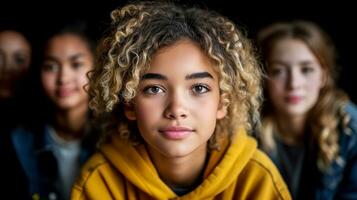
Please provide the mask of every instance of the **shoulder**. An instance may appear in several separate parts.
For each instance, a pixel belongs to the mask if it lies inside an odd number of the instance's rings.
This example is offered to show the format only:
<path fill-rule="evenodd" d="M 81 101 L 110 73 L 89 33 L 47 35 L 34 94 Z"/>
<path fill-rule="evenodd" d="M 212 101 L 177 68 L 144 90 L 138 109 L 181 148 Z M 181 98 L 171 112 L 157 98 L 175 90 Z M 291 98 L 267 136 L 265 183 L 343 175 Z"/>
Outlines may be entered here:
<path fill-rule="evenodd" d="M 286 189 L 286 186 L 277 168 L 266 154 L 259 150 L 257 150 L 248 164 L 251 169 L 251 170 L 255 172 L 256 178 L 265 179 L 269 180 L 273 184 L 274 188 L 280 191 Z"/>
<path fill-rule="evenodd" d="M 27 150 L 33 148 L 35 141 L 34 135 L 35 133 L 31 130 L 27 129 L 23 127 L 18 127 L 14 129 L 13 129 L 10 136 L 11 138 L 11 140 L 17 152 L 20 152 L 20 150 L 29 151 Z"/>
<path fill-rule="evenodd" d="M 103 156 L 99 153 L 95 153 L 84 165 L 81 170 L 81 173 L 79 177 L 76 182 L 75 187 L 77 187 L 81 188 L 85 186 L 94 176 L 95 174 L 100 173 L 100 171 L 106 168 L 109 164 Z"/>
<path fill-rule="evenodd" d="M 345 114 L 343 115 L 341 120 L 342 124 L 339 128 L 340 133 L 339 135 L 340 155 L 341 155 L 347 159 L 349 157 L 354 157 L 354 155 L 357 155 L 357 109 L 356 105 L 351 102 L 348 102 L 344 108 L 344 112 Z"/>
<path fill-rule="evenodd" d="M 351 102 L 347 103 L 347 104 L 345 108 L 345 111 L 348 116 L 349 120 L 348 126 L 354 134 L 357 134 L 357 106 Z"/>
<path fill-rule="evenodd" d="M 50 131 L 50 126 L 45 124 L 40 124 L 42 125 L 35 125 L 30 127 L 26 126 L 19 126 L 15 128 L 11 131 L 11 136 L 12 140 L 16 140 L 24 142 L 28 142 L 34 140 L 42 138 L 45 134 L 45 133 Z"/>
<path fill-rule="evenodd" d="M 340 135 L 340 145 L 349 144 L 351 144 L 347 146 L 356 146 L 357 142 L 357 109 L 356 105 L 351 102 L 348 102 L 344 108 L 341 117 L 341 126 L 339 127 Z"/>
<path fill-rule="evenodd" d="M 32 133 L 33 135 L 32 131 L 20 126 L 21 127 L 17 127 L 11 131 L 11 137 L 17 139 L 27 139 L 32 138 Z"/>
<path fill-rule="evenodd" d="M 260 191 L 262 197 L 266 195 L 272 197 L 272 199 L 291 199 L 290 194 L 285 183 L 282 178 L 276 167 L 266 154 L 259 150 L 257 150 L 252 157 L 248 163 L 242 175 L 245 176 L 248 182 L 252 181 L 251 188 L 252 191 Z"/>
<path fill-rule="evenodd" d="M 50 131 L 50 127 L 48 125 L 42 124 L 41 125 L 37 125 L 32 127 L 29 127 L 19 126 L 12 130 L 10 136 L 12 142 L 16 150 L 20 149 L 24 150 L 27 148 L 41 148 L 45 147 L 47 141 L 45 139 L 46 134 Z"/>
<path fill-rule="evenodd" d="M 80 176 L 77 179 L 72 189 L 71 199 L 109 199 L 113 198 L 109 195 L 113 193 L 112 192 L 122 188 L 122 177 L 111 165 L 108 161 L 101 153 L 97 152 L 85 163 L 81 170 Z"/>

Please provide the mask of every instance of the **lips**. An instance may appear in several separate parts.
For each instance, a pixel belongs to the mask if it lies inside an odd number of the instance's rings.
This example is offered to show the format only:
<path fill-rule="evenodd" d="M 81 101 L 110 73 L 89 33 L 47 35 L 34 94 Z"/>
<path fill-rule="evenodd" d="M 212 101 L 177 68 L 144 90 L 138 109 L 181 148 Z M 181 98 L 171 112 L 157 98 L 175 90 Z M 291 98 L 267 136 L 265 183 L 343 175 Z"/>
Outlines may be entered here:
<path fill-rule="evenodd" d="M 194 130 L 186 127 L 182 127 L 172 126 L 173 127 L 169 127 L 162 129 L 159 130 L 159 131 L 165 138 L 173 140 L 178 140 L 183 139 L 187 137 L 194 132 Z"/>
<path fill-rule="evenodd" d="M 59 88 L 56 93 L 57 93 L 57 96 L 62 98 L 63 97 L 68 97 L 73 95 L 76 91 L 75 89 L 67 88 Z"/>
<path fill-rule="evenodd" d="M 303 98 L 302 96 L 292 95 L 287 97 L 286 96 L 286 101 L 291 104 L 296 104 L 300 103 L 303 99 Z"/>

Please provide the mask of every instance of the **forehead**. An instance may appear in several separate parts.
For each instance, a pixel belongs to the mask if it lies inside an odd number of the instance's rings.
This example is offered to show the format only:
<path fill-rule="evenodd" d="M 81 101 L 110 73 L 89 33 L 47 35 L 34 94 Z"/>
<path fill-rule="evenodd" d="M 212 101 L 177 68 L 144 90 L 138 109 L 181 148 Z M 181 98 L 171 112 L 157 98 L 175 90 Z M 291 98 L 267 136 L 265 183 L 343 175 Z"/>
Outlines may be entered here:
<path fill-rule="evenodd" d="M 283 39 L 278 41 L 274 44 L 271 52 L 269 57 L 270 61 L 278 61 L 291 62 L 312 61 L 317 62 L 317 58 L 316 57 L 306 44 L 300 40 L 287 38 L 289 39 Z"/>
<path fill-rule="evenodd" d="M 151 72 L 159 72 L 163 73 L 168 72 L 173 72 L 186 74 L 205 71 L 209 72 L 216 76 L 215 71 L 217 67 L 214 63 L 206 54 L 200 47 L 200 46 L 191 40 L 187 39 L 182 39 L 174 44 L 163 48 L 159 50 L 153 56 L 150 63 L 148 71 Z"/>
<path fill-rule="evenodd" d="M 30 48 L 30 46 L 27 40 L 19 33 L 12 31 L 5 31 L 0 33 L 0 48 L 6 50 L 12 51 L 20 49 L 20 50 L 24 50 L 28 51 Z"/>
<path fill-rule="evenodd" d="M 46 47 L 45 52 L 46 55 L 61 56 L 68 56 L 73 54 L 82 53 L 90 53 L 89 47 L 87 43 L 82 39 L 78 36 L 71 34 L 63 34 L 65 35 L 60 35 L 56 36 L 49 40 L 49 41 Z"/>

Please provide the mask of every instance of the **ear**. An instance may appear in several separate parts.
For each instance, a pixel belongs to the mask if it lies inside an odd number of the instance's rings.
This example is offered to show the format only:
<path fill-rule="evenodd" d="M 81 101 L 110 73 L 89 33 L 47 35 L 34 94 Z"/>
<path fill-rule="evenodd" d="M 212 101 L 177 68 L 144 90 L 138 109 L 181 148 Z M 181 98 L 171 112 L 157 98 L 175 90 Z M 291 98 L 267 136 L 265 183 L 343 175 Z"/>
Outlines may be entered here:
<path fill-rule="evenodd" d="M 131 103 L 126 103 L 125 102 L 124 107 L 125 117 L 126 115 L 127 119 L 132 120 L 134 120 L 132 121 L 136 120 L 136 113 L 134 107 Z"/>
<path fill-rule="evenodd" d="M 218 119 L 222 119 L 226 116 L 228 111 L 227 112 L 228 105 L 225 101 L 225 99 L 228 99 L 228 94 L 222 94 L 220 97 L 220 101 L 218 106 L 216 118 Z"/>

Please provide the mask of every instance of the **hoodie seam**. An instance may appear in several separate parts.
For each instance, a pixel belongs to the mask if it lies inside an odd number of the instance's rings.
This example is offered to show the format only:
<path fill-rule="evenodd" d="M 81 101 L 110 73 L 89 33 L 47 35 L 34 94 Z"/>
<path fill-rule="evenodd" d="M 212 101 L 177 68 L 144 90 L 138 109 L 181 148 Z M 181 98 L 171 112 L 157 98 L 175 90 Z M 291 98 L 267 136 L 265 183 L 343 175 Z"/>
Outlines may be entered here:
<path fill-rule="evenodd" d="M 250 160 L 260 166 L 263 170 L 267 172 L 268 176 L 269 175 L 274 187 L 274 188 L 278 194 L 280 198 L 280 199 L 284 199 L 282 194 L 285 189 L 286 188 L 282 188 L 278 187 L 278 186 L 274 177 L 274 176 L 270 170 L 264 165 L 259 161 L 254 158 L 253 158 Z"/>
<path fill-rule="evenodd" d="M 88 174 L 83 178 L 83 180 L 80 185 L 76 184 L 73 186 L 82 190 L 84 185 L 87 183 L 90 178 L 95 172 L 100 171 L 97 169 L 103 165 L 108 164 L 108 162 L 107 161 L 103 161 L 99 163 L 98 163 L 92 167 L 88 167 L 88 172 L 87 170 Z"/>

